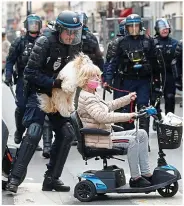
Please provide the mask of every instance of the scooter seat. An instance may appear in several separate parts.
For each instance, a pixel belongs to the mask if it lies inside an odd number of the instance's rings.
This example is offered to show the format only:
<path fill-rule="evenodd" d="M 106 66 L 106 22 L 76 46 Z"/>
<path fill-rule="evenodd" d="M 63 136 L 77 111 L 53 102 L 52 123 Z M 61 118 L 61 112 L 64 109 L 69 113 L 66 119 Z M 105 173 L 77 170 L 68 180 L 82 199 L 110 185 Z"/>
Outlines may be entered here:
<path fill-rule="evenodd" d="M 97 157 L 95 156 L 106 157 L 116 155 L 125 155 L 127 154 L 127 150 L 122 148 L 115 148 L 109 149 L 103 148 L 87 147 L 86 145 L 85 150 L 85 156 L 88 158 Z"/>

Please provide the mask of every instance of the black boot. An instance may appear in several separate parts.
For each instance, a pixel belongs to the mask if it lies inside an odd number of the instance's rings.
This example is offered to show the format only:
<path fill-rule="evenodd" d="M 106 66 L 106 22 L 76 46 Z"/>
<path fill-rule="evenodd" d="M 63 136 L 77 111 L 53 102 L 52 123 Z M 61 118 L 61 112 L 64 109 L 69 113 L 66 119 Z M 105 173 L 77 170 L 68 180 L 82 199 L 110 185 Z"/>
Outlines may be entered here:
<path fill-rule="evenodd" d="M 16 177 L 10 177 L 10 178 L 7 184 L 6 185 L 6 190 L 9 191 L 16 193 L 17 193 L 18 187 L 20 183 L 20 179 Z"/>
<path fill-rule="evenodd" d="M 70 187 L 69 186 L 65 186 L 63 182 L 60 180 L 58 179 L 60 178 L 54 178 L 50 176 L 46 175 L 45 174 L 45 179 L 44 179 L 42 187 L 42 191 L 50 191 L 54 190 L 60 192 L 66 192 L 70 191 Z"/>
<path fill-rule="evenodd" d="M 25 128 L 22 124 L 23 114 L 24 116 L 24 111 L 21 111 L 21 109 L 17 107 L 15 111 L 15 118 L 16 130 L 14 136 L 14 141 L 16 144 L 20 144 L 21 140 L 22 142 L 22 137 L 25 131 Z"/>
<path fill-rule="evenodd" d="M 61 176 L 63 169 L 65 163 L 71 147 L 71 144 L 75 136 L 75 134 L 74 130 L 72 126 L 69 122 L 66 122 L 61 128 L 60 134 L 56 134 L 56 137 L 54 142 L 52 146 L 50 161 L 48 165 L 47 164 L 48 170 L 45 175 L 45 178 L 43 184 L 42 190 L 45 191 L 50 191 L 54 190 L 63 192 L 67 192 L 70 191 L 70 187 L 69 186 L 65 186 L 64 187 L 63 182 L 60 181 L 59 178 Z M 60 138 L 58 142 L 58 135 L 60 136 L 61 134 L 64 138 L 61 140 Z"/>
<path fill-rule="evenodd" d="M 42 156 L 46 158 L 50 158 L 50 154 L 52 143 L 53 134 L 52 131 L 52 127 L 49 121 L 49 119 L 45 118 L 45 120 L 43 130 L 43 151 Z"/>
<path fill-rule="evenodd" d="M 6 189 L 8 190 L 16 193 L 19 185 L 24 175 L 28 165 L 31 159 L 40 140 L 42 133 L 42 126 L 36 123 L 32 123 L 27 130 L 25 137 L 21 143 L 18 153 L 18 155 L 14 163 L 13 164 L 10 176 L 9 175 L 9 180 Z"/>

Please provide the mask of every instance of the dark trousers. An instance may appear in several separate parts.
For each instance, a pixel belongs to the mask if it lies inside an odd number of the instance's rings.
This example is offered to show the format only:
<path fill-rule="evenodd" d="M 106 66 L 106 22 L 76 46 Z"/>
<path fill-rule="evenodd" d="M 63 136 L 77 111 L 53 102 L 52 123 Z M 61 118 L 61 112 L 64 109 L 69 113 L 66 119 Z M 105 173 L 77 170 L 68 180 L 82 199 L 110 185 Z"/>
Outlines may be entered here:
<path fill-rule="evenodd" d="M 121 84 L 120 84 L 118 89 L 122 90 L 126 90 L 132 92 L 136 92 L 137 94 L 136 104 L 134 101 L 132 111 L 130 105 L 128 105 L 118 110 L 118 112 L 127 113 L 134 112 L 135 110 L 135 106 L 137 104 L 138 110 L 141 109 L 142 106 L 148 106 L 150 98 L 150 80 L 122 80 Z M 123 126 L 125 130 L 130 130 L 135 128 L 134 123 L 123 123 L 122 126 Z M 114 99 L 119 98 L 128 94 L 127 92 L 122 92 L 114 91 Z M 149 125 L 147 125 L 145 129 L 149 134 Z M 147 120 L 148 122 L 150 121 L 148 120 Z"/>

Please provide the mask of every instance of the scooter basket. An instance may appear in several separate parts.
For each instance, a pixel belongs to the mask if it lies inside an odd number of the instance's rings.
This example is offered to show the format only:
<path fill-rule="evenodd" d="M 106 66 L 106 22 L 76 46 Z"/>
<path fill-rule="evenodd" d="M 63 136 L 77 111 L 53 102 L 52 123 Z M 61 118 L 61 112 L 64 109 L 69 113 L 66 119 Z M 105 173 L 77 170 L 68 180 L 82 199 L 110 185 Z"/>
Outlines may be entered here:
<path fill-rule="evenodd" d="M 180 147 L 181 143 L 182 135 L 182 126 L 172 126 L 164 124 L 163 125 L 160 121 L 157 125 L 157 128 L 158 142 L 160 146 L 160 148 L 165 149 L 175 149 L 179 147 Z"/>

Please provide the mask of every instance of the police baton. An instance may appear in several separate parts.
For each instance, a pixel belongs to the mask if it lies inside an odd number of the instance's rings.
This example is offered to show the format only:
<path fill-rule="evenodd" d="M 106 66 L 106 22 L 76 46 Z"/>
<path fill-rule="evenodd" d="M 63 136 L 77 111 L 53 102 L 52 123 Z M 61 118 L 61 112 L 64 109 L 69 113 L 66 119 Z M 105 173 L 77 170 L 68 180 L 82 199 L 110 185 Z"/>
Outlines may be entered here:
<path fill-rule="evenodd" d="M 13 96 L 15 100 L 15 102 L 19 102 L 18 101 L 15 94 L 13 90 L 13 88 L 11 84 L 9 84 L 9 87 Z"/>

